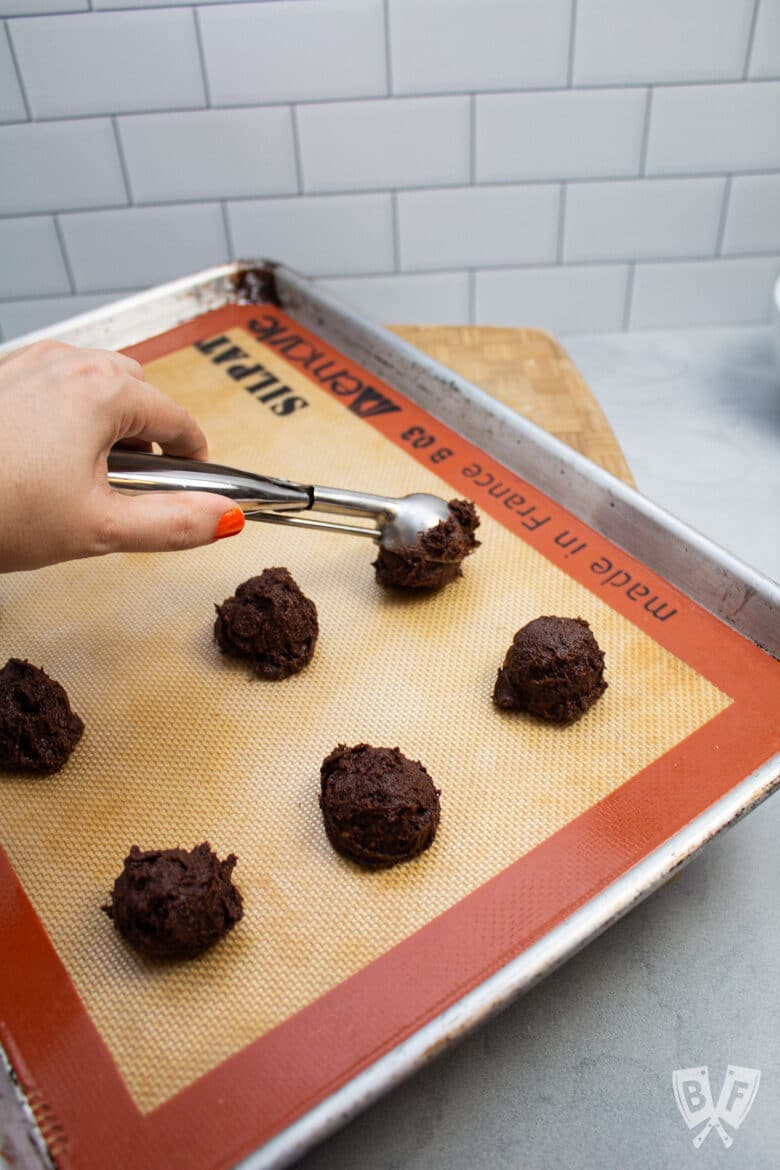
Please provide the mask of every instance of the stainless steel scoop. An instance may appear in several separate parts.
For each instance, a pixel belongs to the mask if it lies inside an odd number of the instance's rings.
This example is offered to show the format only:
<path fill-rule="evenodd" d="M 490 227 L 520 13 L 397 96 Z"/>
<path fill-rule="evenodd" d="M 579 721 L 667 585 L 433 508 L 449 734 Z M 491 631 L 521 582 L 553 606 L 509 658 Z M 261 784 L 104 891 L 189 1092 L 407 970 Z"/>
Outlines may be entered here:
<path fill-rule="evenodd" d="M 420 534 L 434 528 L 450 516 L 448 504 L 440 498 L 426 493 L 416 493 L 398 498 L 295 482 L 260 475 L 210 463 L 116 448 L 108 456 L 108 479 L 111 487 L 131 491 L 207 491 L 228 497 L 252 520 L 368 536 L 390 551 L 415 543 Z M 299 516 L 299 512 L 320 512 L 368 518 L 375 523 L 362 526 Z"/>

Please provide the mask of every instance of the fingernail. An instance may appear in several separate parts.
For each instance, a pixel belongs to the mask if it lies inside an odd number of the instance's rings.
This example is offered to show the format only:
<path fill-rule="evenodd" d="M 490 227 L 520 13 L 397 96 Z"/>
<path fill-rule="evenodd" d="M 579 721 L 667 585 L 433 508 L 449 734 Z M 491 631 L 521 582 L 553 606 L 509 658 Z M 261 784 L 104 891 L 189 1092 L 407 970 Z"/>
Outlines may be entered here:
<path fill-rule="evenodd" d="M 224 538 L 236 535 L 244 528 L 245 522 L 245 517 L 243 512 L 239 507 L 234 507 L 225 512 L 221 517 L 216 528 L 214 537 L 214 541 Z"/>

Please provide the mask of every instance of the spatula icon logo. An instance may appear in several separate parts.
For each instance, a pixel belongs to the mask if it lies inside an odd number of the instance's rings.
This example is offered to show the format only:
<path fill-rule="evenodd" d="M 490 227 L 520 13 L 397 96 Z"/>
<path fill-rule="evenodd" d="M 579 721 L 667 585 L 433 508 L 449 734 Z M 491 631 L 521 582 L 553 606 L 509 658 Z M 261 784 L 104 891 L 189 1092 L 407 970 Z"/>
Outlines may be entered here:
<path fill-rule="evenodd" d="M 728 1065 L 722 1088 L 716 1105 L 713 1101 L 707 1066 L 673 1070 L 673 1084 L 675 1099 L 679 1110 L 689 1130 L 702 1127 L 692 1140 L 696 1150 L 700 1147 L 714 1128 L 727 1149 L 733 1144 L 733 1138 L 722 1123 L 736 1130 L 742 1125 L 756 1097 L 760 1082 L 760 1070 L 740 1066 Z"/>

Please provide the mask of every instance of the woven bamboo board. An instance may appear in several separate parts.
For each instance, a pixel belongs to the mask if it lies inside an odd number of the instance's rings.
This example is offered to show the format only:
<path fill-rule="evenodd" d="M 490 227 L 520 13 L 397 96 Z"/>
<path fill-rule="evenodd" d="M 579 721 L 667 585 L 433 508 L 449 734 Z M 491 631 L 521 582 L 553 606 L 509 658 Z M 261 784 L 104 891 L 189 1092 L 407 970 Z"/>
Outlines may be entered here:
<path fill-rule="evenodd" d="M 565 350 L 551 335 L 540 329 L 479 326 L 405 326 L 390 326 L 393 332 L 484 390 L 627 483 L 634 484 L 630 470 L 607 419 L 589 387 Z"/>

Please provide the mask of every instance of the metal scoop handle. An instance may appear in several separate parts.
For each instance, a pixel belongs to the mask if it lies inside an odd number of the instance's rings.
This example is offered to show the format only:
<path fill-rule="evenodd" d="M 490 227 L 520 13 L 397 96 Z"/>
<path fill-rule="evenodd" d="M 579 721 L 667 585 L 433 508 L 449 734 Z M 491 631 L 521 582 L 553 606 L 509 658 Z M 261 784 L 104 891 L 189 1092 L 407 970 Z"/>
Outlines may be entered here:
<path fill-rule="evenodd" d="M 436 497 L 420 494 L 397 499 L 343 489 L 303 484 L 199 461 L 116 448 L 108 455 L 108 480 L 111 487 L 132 491 L 208 491 L 228 497 L 245 512 L 247 519 L 364 535 L 391 545 L 412 542 L 417 534 L 433 526 L 449 514 L 446 503 Z M 305 510 L 366 517 L 374 521 L 374 526 L 356 526 L 290 515 Z"/>
<path fill-rule="evenodd" d="M 226 496 L 246 510 L 274 508 L 279 511 L 307 509 L 311 507 L 311 489 L 288 481 L 249 473 L 224 466 L 175 457 L 115 448 L 108 456 L 108 477 L 111 487 L 136 491 L 207 491 Z"/>

